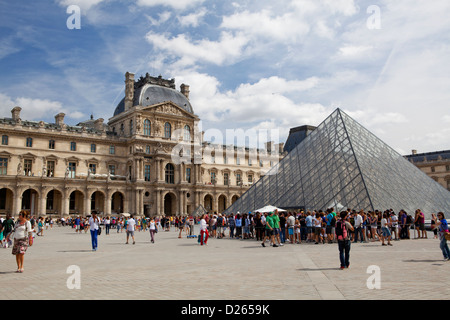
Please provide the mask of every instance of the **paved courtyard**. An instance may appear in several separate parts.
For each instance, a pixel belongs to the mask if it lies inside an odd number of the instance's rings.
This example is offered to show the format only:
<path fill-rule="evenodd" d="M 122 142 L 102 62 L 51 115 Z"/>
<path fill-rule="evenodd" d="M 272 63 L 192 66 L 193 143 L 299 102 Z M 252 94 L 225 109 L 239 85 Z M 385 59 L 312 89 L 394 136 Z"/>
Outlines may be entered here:
<path fill-rule="evenodd" d="M 91 249 L 89 232 L 78 234 L 69 227 L 54 226 L 53 229 L 46 230 L 43 237 L 36 237 L 34 245 L 29 248 L 25 256 L 24 273 L 16 273 L 15 257 L 11 253 L 11 249 L 0 249 L 0 276 L 2 287 L 15 289 L 3 290 L 3 300 L 31 299 L 36 300 L 118 300 L 281 300 L 318 300 L 322 299 L 377 300 L 449 299 L 450 289 L 441 276 L 450 272 L 450 262 L 444 262 L 438 242 L 429 231 L 427 239 L 417 239 L 394 241 L 392 247 L 382 247 L 380 243 L 352 243 L 350 269 L 339 270 L 338 248 L 336 244 L 286 244 L 281 247 L 263 247 L 255 240 L 220 239 L 210 238 L 207 246 L 198 246 L 196 238 L 187 238 L 185 233 L 180 240 L 175 230 L 156 233 L 156 242 L 151 244 L 149 232 L 136 232 L 136 244 L 125 244 L 126 234 L 112 229 L 110 235 L 99 235 L 99 249 L 95 253 Z"/>

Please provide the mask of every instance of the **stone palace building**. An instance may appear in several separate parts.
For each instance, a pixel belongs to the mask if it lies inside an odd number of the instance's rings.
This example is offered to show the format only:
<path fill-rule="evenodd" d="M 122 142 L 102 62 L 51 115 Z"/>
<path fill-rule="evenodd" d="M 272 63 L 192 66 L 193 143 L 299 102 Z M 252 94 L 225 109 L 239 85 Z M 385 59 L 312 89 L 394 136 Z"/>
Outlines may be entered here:
<path fill-rule="evenodd" d="M 202 207 L 211 212 L 222 212 L 234 202 L 277 161 L 282 157 L 283 144 L 266 143 L 266 149 L 256 149 L 223 144 L 219 145 L 202 141 L 202 132 L 198 132 L 199 117 L 195 115 L 189 99 L 189 86 L 182 84 L 179 92 L 175 87 L 175 81 L 147 75 L 136 80 L 133 73 L 125 73 L 125 96 L 115 109 L 112 117 L 105 124 L 104 119 L 90 119 L 74 126 L 64 123 L 64 113 L 56 114 L 54 123 L 22 120 L 20 116 L 21 108 L 17 106 L 11 109 L 11 117 L 0 118 L 0 216 L 10 212 L 14 217 L 22 209 L 30 210 L 34 215 L 66 216 L 71 215 L 89 215 L 93 209 L 105 215 L 128 213 L 144 216 L 189 214 Z"/>

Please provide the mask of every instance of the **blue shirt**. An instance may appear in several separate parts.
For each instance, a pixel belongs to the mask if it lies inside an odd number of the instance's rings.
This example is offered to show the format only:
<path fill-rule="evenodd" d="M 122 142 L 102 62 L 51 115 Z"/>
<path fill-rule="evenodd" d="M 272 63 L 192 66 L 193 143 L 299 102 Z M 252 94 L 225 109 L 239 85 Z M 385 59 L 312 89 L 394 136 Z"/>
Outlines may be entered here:
<path fill-rule="evenodd" d="M 307 216 L 305 220 L 306 220 L 306 226 L 308 227 L 312 227 L 312 216 L 310 215 L 308 216 Z"/>

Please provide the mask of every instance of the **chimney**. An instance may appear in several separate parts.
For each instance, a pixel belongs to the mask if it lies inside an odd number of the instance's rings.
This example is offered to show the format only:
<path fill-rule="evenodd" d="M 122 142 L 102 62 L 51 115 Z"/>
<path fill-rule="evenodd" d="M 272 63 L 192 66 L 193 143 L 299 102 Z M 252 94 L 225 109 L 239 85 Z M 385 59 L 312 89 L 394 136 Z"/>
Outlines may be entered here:
<path fill-rule="evenodd" d="M 20 120 L 20 113 L 22 109 L 19 107 L 17 106 L 15 107 L 11 110 L 12 118 L 16 122 Z"/>
<path fill-rule="evenodd" d="M 65 115 L 64 113 L 60 113 L 55 116 L 55 124 L 59 126 L 63 126 L 64 124 L 64 119 Z"/>
<path fill-rule="evenodd" d="M 187 99 L 189 99 L 189 85 L 183 84 L 180 86 L 181 92 L 184 96 L 186 96 Z"/>
<path fill-rule="evenodd" d="M 125 111 L 129 110 L 133 105 L 134 95 L 134 74 L 127 72 L 125 75 Z"/>
<path fill-rule="evenodd" d="M 268 142 L 263 143 L 265 144 L 265 148 L 267 152 L 270 152 L 275 151 L 274 148 L 274 142 L 272 141 Z"/>
<path fill-rule="evenodd" d="M 412 151 L 412 155 L 417 155 L 417 150 L 413 149 Z"/>

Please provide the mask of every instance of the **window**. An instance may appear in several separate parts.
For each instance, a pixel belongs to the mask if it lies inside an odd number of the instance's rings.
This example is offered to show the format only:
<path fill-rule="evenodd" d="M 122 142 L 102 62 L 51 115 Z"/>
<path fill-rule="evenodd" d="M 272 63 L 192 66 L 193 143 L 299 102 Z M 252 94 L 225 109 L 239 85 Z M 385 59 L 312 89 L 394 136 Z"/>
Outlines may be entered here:
<path fill-rule="evenodd" d="M 229 175 L 228 173 L 224 173 L 224 185 L 229 185 Z"/>
<path fill-rule="evenodd" d="M 49 140 L 49 149 L 55 149 L 55 140 Z"/>
<path fill-rule="evenodd" d="M 96 153 L 96 144 L 91 144 L 91 153 Z"/>
<path fill-rule="evenodd" d="M 0 175 L 7 175 L 7 171 L 8 159 L 6 158 L 0 158 Z"/>
<path fill-rule="evenodd" d="M 164 128 L 164 137 L 167 138 L 171 138 L 171 124 L 167 122 L 166 121 Z"/>
<path fill-rule="evenodd" d="M 186 168 L 186 181 L 189 183 L 191 183 L 191 168 Z"/>
<path fill-rule="evenodd" d="M 92 163 L 90 163 L 89 166 L 89 170 L 91 173 L 92 174 L 96 174 L 96 164 Z"/>
<path fill-rule="evenodd" d="M 33 139 L 30 137 L 29 136 L 26 140 L 26 147 L 32 147 L 33 143 Z"/>
<path fill-rule="evenodd" d="M 446 171 L 450 171 L 450 165 L 446 165 Z"/>
<path fill-rule="evenodd" d="M 113 145 L 112 144 L 109 148 L 109 154 L 115 154 L 115 146 Z"/>
<path fill-rule="evenodd" d="M 227 158 L 225 155 L 223 158 L 223 164 L 227 164 L 228 160 L 227 162 Z"/>
<path fill-rule="evenodd" d="M 236 175 L 236 183 L 237 185 L 241 185 L 242 181 L 241 179 L 241 175 L 242 174 L 238 173 Z"/>
<path fill-rule="evenodd" d="M 187 125 L 185 125 L 184 130 L 184 141 L 189 141 L 191 140 L 190 131 L 190 127 Z"/>
<path fill-rule="evenodd" d="M 150 172 L 151 166 L 149 165 L 145 165 L 144 170 L 144 180 L 146 181 L 150 181 Z"/>
<path fill-rule="evenodd" d="M 69 162 L 68 171 L 68 178 L 75 178 L 76 174 L 76 162 Z"/>
<path fill-rule="evenodd" d="M 76 142 L 71 142 L 70 145 L 70 151 L 76 151 Z"/>
<path fill-rule="evenodd" d="M 130 120 L 130 126 L 129 127 L 130 131 L 130 135 L 134 134 L 133 133 L 133 120 Z"/>
<path fill-rule="evenodd" d="M 28 159 L 24 159 L 24 175 L 29 176 L 33 175 L 32 174 L 32 160 Z"/>
<path fill-rule="evenodd" d="M 165 170 L 165 182 L 170 184 L 174 184 L 174 166 L 170 163 L 166 165 Z"/>
<path fill-rule="evenodd" d="M 238 156 L 236 159 L 236 164 L 239 165 L 240 165 L 240 159 Z"/>
<path fill-rule="evenodd" d="M 433 165 L 431 168 L 431 172 L 435 173 L 433 172 L 435 172 L 435 167 Z"/>
<path fill-rule="evenodd" d="M 7 135 L 3 135 L 2 138 L 2 145 L 8 145 L 8 136 Z"/>
<path fill-rule="evenodd" d="M 149 120 L 147 119 L 145 120 L 144 121 L 144 135 L 149 136 L 151 135 L 151 124 Z"/>
<path fill-rule="evenodd" d="M 47 177 L 54 177 L 55 165 L 55 161 L 47 161 Z"/>
<path fill-rule="evenodd" d="M 248 159 L 248 166 L 252 166 L 252 161 L 250 157 Z"/>
<path fill-rule="evenodd" d="M 115 175 L 115 165 L 109 165 L 108 168 L 109 172 L 111 175 Z"/>
<path fill-rule="evenodd" d="M 248 183 L 251 184 L 253 183 L 253 175 L 248 175 Z"/>
<path fill-rule="evenodd" d="M 150 146 L 148 145 L 146 145 L 146 154 L 150 154 Z"/>
<path fill-rule="evenodd" d="M 213 171 L 212 170 L 210 174 L 211 184 L 215 184 L 216 182 L 216 172 Z"/>

